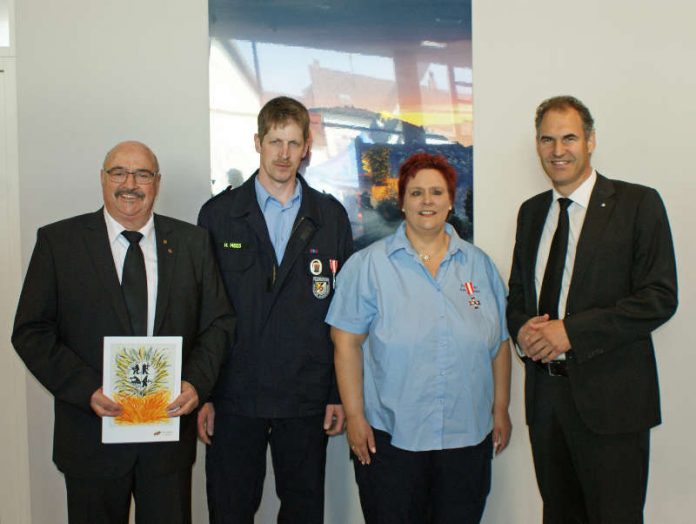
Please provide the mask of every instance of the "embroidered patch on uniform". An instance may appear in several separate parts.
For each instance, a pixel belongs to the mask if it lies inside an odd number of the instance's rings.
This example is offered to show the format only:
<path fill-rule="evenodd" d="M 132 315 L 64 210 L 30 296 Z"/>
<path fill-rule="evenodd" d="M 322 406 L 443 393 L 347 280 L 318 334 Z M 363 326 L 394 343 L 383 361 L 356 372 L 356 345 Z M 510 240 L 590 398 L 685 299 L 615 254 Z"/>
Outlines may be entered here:
<path fill-rule="evenodd" d="M 472 296 L 468 302 L 469 306 L 473 308 L 474 309 L 479 309 L 480 305 L 480 301 L 474 296 Z"/>
<path fill-rule="evenodd" d="M 311 260 L 309 269 L 311 274 L 317 276 L 315 275 L 319 275 L 322 273 L 323 267 L 321 260 L 315 258 Z"/>
<path fill-rule="evenodd" d="M 240 242 L 223 242 L 223 248 L 228 249 L 241 249 L 242 247 L 242 243 Z"/>
<path fill-rule="evenodd" d="M 316 276 L 313 279 L 312 288 L 314 296 L 318 299 L 322 299 L 326 298 L 329 294 L 330 290 L 330 283 L 329 278 Z"/>

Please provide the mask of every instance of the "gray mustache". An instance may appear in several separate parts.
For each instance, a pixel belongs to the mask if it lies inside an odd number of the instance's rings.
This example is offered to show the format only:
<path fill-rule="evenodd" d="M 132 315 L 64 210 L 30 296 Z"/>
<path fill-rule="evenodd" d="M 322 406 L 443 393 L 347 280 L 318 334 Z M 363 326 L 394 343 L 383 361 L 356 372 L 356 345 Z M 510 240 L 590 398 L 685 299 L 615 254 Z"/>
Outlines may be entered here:
<path fill-rule="evenodd" d="M 131 195 L 143 200 L 145 196 L 143 192 L 136 188 L 119 188 L 115 193 L 115 197 L 119 197 L 125 195 Z"/>

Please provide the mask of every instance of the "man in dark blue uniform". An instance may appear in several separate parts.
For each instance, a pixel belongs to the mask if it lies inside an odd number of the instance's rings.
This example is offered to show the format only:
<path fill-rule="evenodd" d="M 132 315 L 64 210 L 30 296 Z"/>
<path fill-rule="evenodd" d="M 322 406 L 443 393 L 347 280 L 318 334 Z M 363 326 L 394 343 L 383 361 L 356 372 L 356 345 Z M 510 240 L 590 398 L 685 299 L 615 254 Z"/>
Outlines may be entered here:
<path fill-rule="evenodd" d="M 200 211 L 199 224 L 210 231 L 228 295 L 239 316 L 235 342 L 210 400 L 198 414 L 198 435 L 208 445 L 206 457 L 207 489 L 211 523 L 252 523 L 261 500 L 266 464 L 266 450 L 270 443 L 277 493 L 281 502 L 278 522 L 307 524 L 323 522 L 324 476 L 328 436 L 342 432 L 345 416 L 338 396 L 333 367 L 333 349 L 325 320 L 337 271 L 352 252 L 352 238 L 348 216 L 338 201 L 309 187 L 297 171 L 310 146 L 309 115 L 303 104 L 284 96 L 269 101 L 259 113 L 255 147 L 260 156 L 260 169 L 238 189 L 229 188 L 206 203 Z"/>

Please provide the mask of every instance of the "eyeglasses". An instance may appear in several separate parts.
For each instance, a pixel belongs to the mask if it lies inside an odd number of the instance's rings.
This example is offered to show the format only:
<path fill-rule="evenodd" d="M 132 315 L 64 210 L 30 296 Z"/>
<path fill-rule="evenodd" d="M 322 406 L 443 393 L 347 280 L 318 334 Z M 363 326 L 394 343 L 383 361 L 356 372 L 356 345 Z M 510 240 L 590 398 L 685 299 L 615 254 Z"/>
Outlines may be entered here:
<path fill-rule="evenodd" d="M 158 174 L 146 169 L 129 170 L 121 167 L 114 167 L 104 171 L 106 172 L 111 182 L 118 184 L 124 183 L 127 179 L 128 175 L 133 175 L 135 182 L 139 185 L 144 185 L 151 184 Z"/>

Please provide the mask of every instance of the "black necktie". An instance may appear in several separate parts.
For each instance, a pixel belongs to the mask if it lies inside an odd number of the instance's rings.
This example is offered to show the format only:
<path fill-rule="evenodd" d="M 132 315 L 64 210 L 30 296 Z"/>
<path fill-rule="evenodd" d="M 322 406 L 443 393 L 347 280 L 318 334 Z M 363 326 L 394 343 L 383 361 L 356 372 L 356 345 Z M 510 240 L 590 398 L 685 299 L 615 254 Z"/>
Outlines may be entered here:
<path fill-rule="evenodd" d="M 130 242 L 124 262 L 121 285 L 131 322 L 133 336 L 147 336 L 147 282 L 144 258 L 139 242 L 143 238 L 142 234 L 136 231 L 124 231 L 120 233 Z"/>
<path fill-rule="evenodd" d="M 552 240 L 551 246 L 542 284 L 539 300 L 539 314 L 542 315 L 548 313 L 551 319 L 558 319 L 558 307 L 568 243 L 569 225 L 568 207 L 573 201 L 566 198 L 558 198 L 559 207 L 560 205 L 558 224 Z"/>

